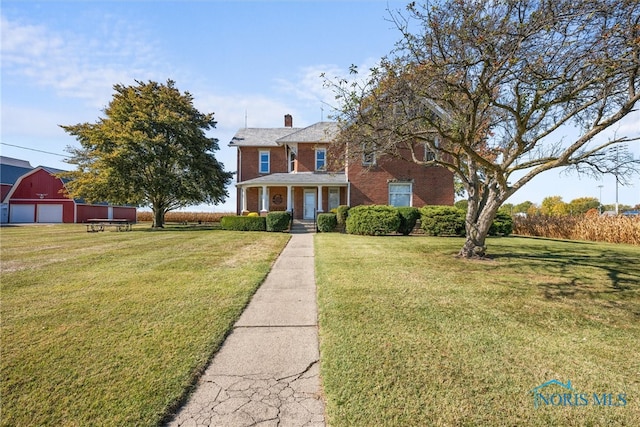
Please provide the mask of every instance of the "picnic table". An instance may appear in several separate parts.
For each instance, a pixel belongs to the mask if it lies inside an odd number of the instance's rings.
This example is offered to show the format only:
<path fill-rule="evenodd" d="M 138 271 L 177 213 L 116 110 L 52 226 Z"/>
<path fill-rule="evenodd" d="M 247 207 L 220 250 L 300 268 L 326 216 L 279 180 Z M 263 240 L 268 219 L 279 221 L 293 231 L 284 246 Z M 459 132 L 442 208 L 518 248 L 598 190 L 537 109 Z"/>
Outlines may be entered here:
<path fill-rule="evenodd" d="M 126 219 L 101 219 L 98 218 L 94 219 L 88 219 L 86 224 L 87 228 L 87 232 L 96 232 L 105 231 L 105 229 L 110 227 L 114 229 L 114 231 L 131 231 L 132 229 L 133 222 Z"/>

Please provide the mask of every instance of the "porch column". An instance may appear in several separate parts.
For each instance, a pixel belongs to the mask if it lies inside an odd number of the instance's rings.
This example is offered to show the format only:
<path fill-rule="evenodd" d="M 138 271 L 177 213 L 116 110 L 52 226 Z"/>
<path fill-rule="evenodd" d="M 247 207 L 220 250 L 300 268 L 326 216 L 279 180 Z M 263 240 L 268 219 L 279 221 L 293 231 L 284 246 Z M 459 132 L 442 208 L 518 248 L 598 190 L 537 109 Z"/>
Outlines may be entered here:
<path fill-rule="evenodd" d="M 319 213 L 324 212 L 322 207 L 323 205 L 322 191 L 323 187 L 322 185 L 318 185 L 318 207 L 317 212 Z"/>
<path fill-rule="evenodd" d="M 261 212 L 268 212 L 269 210 L 269 201 L 268 197 L 267 186 L 263 184 L 262 189 L 262 208 Z"/>
<path fill-rule="evenodd" d="M 287 185 L 287 210 L 288 212 L 292 212 L 293 208 L 293 202 L 292 198 L 293 196 L 292 191 L 292 187 L 291 185 Z"/>
<path fill-rule="evenodd" d="M 247 207 L 247 188 L 243 186 L 242 188 L 241 186 L 241 197 L 242 207 L 241 214 L 245 212 L 248 212 Z"/>

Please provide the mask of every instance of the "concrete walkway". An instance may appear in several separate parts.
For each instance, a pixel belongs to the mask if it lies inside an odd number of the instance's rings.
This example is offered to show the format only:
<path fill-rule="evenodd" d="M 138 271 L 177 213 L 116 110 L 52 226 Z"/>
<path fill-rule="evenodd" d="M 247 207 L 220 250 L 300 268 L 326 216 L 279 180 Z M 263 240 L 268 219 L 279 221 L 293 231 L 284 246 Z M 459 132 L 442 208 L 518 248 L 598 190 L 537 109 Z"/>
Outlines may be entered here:
<path fill-rule="evenodd" d="M 324 407 L 319 378 L 319 357 L 313 239 L 313 234 L 295 234 L 291 238 L 262 285 L 257 292 L 199 382 L 188 402 L 168 425 L 173 426 L 221 426 L 228 427 L 251 426 L 271 426 L 316 427 L 324 426 Z"/>

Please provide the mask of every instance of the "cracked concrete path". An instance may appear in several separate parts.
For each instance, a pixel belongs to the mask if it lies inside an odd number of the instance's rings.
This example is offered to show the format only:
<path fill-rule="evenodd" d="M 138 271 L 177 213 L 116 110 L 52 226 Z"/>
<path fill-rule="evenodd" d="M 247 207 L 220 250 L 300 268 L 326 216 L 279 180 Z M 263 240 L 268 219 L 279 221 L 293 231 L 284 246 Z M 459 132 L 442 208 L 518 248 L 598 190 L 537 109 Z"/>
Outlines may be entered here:
<path fill-rule="evenodd" d="M 174 427 L 217 426 L 231 427 L 252 426 L 268 427 L 272 426 L 313 427 L 325 426 L 323 401 L 319 376 L 319 357 L 316 294 L 314 267 L 313 234 L 293 234 L 262 285 L 258 290 L 225 342 L 199 381 L 196 389 L 168 426 Z"/>

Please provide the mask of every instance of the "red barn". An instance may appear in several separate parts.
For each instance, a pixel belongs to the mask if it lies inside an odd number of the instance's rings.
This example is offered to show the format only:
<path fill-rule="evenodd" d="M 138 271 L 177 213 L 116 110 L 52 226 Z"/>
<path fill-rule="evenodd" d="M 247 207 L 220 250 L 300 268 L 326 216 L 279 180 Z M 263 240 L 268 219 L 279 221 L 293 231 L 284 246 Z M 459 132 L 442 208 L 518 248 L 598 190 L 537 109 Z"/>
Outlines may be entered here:
<path fill-rule="evenodd" d="M 80 199 L 71 199 L 64 196 L 64 181 L 54 175 L 62 170 L 59 170 L 40 166 L 28 171 L 17 179 L 3 199 L 3 204 L 8 207 L 8 214 L 6 220 L 11 223 L 81 223 L 92 218 L 125 219 L 136 222 L 136 208 L 128 206 L 113 206 L 105 203 L 95 204 L 88 204 Z"/>

